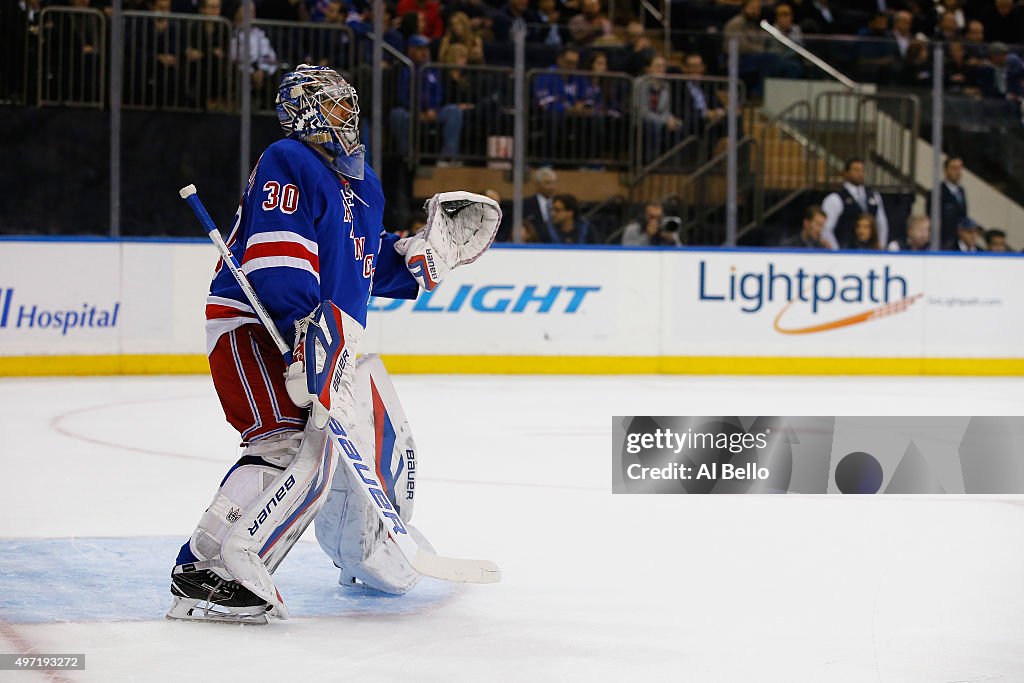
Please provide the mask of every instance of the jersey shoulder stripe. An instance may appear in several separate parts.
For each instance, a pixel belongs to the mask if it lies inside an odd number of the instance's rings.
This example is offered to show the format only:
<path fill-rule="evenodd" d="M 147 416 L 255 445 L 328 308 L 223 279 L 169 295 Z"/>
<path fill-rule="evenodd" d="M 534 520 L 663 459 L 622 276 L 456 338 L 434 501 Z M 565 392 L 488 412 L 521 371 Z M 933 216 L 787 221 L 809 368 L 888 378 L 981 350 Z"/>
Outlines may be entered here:
<path fill-rule="evenodd" d="M 249 237 L 246 244 L 247 249 L 255 245 L 268 243 L 281 242 L 291 242 L 300 245 L 313 254 L 317 256 L 319 248 L 317 242 L 306 238 L 292 231 L 285 231 L 277 230 L 254 233 Z"/>

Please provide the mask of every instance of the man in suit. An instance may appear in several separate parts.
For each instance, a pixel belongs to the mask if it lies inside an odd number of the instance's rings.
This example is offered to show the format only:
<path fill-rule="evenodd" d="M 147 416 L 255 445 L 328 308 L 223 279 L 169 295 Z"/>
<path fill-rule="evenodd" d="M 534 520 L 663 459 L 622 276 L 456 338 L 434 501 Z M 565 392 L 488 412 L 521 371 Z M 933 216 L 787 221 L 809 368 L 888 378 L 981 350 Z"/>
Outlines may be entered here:
<path fill-rule="evenodd" d="M 703 136 L 720 121 L 724 119 L 726 112 L 714 88 L 714 84 L 702 82 L 698 80 L 686 80 L 683 92 L 684 97 L 683 118 L 687 134 Z M 685 76 L 699 78 L 705 76 L 706 68 L 702 56 L 698 53 L 688 53 L 684 58 L 682 71 Z M 713 138 L 721 137 L 721 131 L 716 131 L 717 135 L 712 133 Z"/>
<path fill-rule="evenodd" d="M 523 198 L 523 215 L 524 221 L 528 222 L 539 235 L 549 235 L 553 228 L 551 211 L 552 201 L 557 189 L 558 178 L 556 173 L 551 167 L 541 167 L 534 172 L 535 193 Z"/>
<path fill-rule="evenodd" d="M 960 184 L 963 170 L 963 160 L 959 157 L 951 156 L 946 159 L 944 166 L 944 177 L 940 190 L 940 237 L 941 244 L 946 245 L 956 241 L 958 227 L 968 216 L 968 212 L 966 196 L 964 189 Z"/>

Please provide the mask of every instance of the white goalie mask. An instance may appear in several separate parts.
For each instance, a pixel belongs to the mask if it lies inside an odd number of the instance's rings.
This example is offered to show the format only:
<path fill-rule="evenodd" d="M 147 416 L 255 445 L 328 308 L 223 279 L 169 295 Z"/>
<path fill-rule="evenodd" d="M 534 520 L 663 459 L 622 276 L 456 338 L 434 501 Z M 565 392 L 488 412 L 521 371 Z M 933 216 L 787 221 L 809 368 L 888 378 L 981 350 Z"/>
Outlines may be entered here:
<path fill-rule="evenodd" d="M 276 102 L 276 107 L 280 124 L 288 137 L 320 145 L 332 158 L 328 165 L 334 170 L 353 179 L 363 179 L 365 150 L 360 140 L 358 95 L 354 87 L 332 68 L 302 64 L 282 78 Z"/>

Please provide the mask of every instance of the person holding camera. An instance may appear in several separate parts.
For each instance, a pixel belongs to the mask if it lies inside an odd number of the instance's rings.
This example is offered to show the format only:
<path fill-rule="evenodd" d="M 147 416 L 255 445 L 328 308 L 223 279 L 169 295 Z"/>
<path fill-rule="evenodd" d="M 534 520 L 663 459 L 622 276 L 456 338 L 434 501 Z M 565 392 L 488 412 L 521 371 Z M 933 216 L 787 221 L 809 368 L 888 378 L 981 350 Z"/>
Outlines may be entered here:
<path fill-rule="evenodd" d="M 642 220 L 635 220 L 624 227 L 622 237 L 622 246 L 680 246 L 681 242 L 678 233 L 678 223 L 673 221 L 666 221 L 663 208 L 659 202 L 648 202 L 645 206 Z"/>

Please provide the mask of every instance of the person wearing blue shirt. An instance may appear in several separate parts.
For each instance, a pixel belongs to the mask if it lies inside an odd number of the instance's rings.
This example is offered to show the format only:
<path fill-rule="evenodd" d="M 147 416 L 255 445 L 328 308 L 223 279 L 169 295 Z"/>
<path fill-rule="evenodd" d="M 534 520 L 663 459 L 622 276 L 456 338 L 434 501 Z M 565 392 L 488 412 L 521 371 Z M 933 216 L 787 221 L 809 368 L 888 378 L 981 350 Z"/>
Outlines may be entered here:
<path fill-rule="evenodd" d="M 418 119 L 420 123 L 437 124 L 440 129 L 442 142 L 439 156 L 446 162 L 456 160 L 460 153 L 460 141 L 464 118 L 463 111 L 457 104 L 446 101 L 443 79 L 438 69 L 424 66 L 430 60 L 429 41 L 425 36 L 416 34 L 409 39 L 407 53 L 414 65 L 418 82 Z M 408 68 L 402 67 L 398 73 L 397 106 L 390 111 L 390 128 L 395 138 L 397 152 L 404 157 L 409 153 L 409 126 L 412 108 L 409 98 L 411 75 Z"/>

